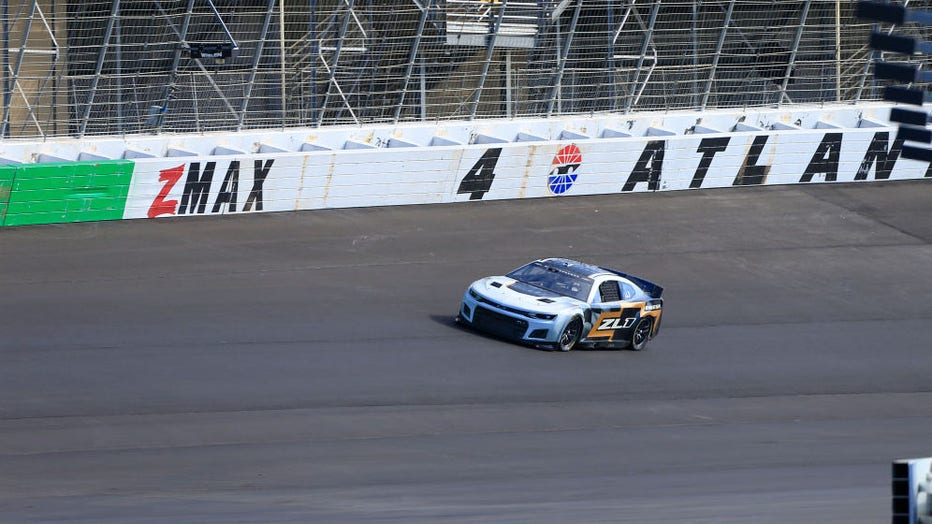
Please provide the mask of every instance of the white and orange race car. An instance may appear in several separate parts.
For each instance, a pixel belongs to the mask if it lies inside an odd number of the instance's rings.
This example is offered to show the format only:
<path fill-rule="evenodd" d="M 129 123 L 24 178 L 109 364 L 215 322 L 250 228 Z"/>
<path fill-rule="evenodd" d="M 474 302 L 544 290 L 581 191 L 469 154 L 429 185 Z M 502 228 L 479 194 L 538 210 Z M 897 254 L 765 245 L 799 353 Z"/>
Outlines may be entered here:
<path fill-rule="evenodd" d="M 643 279 L 615 270 L 562 258 L 549 258 L 535 261 L 518 268 L 503 276 L 490 276 L 476 281 L 466 289 L 456 321 L 493 335 L 537 346 L 545 346 L 565 351 L 578 347 L 628 348 L 639 351 L 643 350 L 660 329 L 663 308 L 662 287 Z"/>

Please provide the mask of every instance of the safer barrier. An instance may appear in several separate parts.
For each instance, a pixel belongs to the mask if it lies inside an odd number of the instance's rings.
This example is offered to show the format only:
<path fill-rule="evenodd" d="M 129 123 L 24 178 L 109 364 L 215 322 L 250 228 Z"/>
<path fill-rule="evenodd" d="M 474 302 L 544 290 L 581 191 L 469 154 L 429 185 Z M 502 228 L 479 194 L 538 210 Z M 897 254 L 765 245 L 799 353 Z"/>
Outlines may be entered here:
<path fill-rule="evenodd" d="M 338 129 L 312 136 L 266 134 L 262 137 L 229 135 L 227 141 L 240 140 L 238 145 L 217 145 L 218 137 L 185 137 L 185 148 L 167 146 L 163 154 L 136 145 L 121 154 L 135 159 L 0 165 L 0 225 L 15 225 L 96 220 L 172 217 L 370 206 L 440 203 L 475 200 L 532 198 L 763 185 L 932 178 L 928 164 L 900 157 L 903 141 L 895 137 L 895 129 L 850 108 L 843 110 L 815 110 L 753 115 L 717 114 L 698 119 L 693 115 L 671 115 L 627 121 L 616 115 L 569 121 L 507 121 L 439 128 L 429 126 L 359 130 Z M 292 147 L 273 147 L 263 142 L 277 139 Z M 243 147 L 248 140 L 254 140 L 255 147 Z M 101 143 L 96 155 L 109 146 Z M 75 144 L 62 144 L 63 152 Z"/>

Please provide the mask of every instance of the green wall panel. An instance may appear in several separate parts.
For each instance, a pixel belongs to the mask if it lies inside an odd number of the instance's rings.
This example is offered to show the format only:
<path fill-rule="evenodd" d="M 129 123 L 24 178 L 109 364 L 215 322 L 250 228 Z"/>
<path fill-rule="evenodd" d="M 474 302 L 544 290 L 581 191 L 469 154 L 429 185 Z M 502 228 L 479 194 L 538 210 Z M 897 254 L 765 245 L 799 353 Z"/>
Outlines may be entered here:
<path fill-rule="evenodd" d="M 14 171 L 3 169 L 4 166 L 0 165 L 0 225 L 3 225 L 10 198 L 13 180 Z"/>
<path fill-rule="evenodd" d="M 0 206 L 0 225 L 8 226 L 122 219 L 126 198 L 132 178 L 134 163 L 128 160 L 109 161 L 0 165 L 0 205 L 2 207 L 4 181 L 8 181 L 10 189 L 4 214 Z"/>

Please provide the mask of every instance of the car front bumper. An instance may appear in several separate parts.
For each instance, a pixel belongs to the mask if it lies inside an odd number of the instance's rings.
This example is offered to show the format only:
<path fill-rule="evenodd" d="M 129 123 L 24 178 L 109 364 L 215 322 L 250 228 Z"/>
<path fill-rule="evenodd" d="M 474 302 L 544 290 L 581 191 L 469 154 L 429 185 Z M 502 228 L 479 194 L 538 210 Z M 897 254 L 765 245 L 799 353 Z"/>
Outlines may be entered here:
<path fill-rule="evenodd" d="M 530 343 L 552 343 L 556 341 L 559 331 L 557 327 L 558 317 L 550 320 L 534 318 L 504 309 L 501 305 L 487 299 L 473 297 L 467 292 L 463 298 L 458 316 L 461 321 L 478 330 L 503 338 Z"/>

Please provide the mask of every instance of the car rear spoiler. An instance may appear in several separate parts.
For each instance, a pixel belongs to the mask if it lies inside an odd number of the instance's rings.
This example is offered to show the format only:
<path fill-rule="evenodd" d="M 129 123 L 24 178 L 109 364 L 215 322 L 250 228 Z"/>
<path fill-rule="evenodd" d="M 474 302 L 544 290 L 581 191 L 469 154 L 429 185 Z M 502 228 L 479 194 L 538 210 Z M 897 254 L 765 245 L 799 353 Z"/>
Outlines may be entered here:
<path fill-rule="evenodd" d="M 603 267 L 602 269 L 625 278 L 633 282 L 652 298 L 657 299 L 661 298 L 663 290 L 663 287 L 641 278 L 613 269 Z"/>

